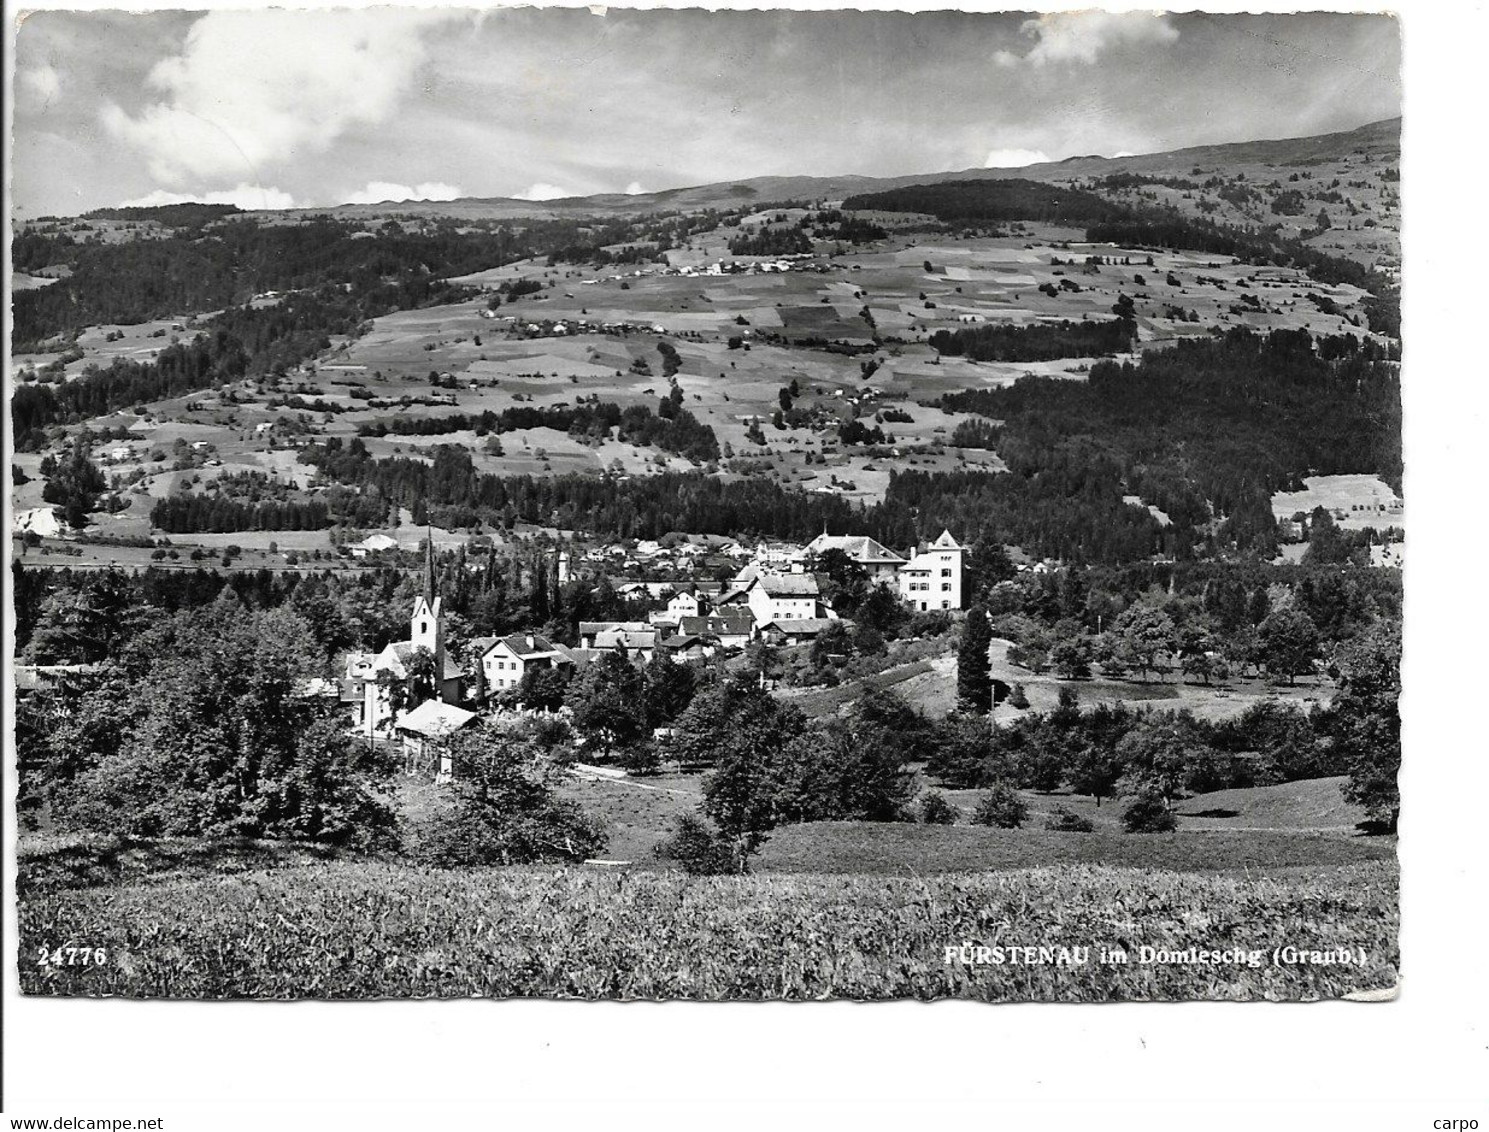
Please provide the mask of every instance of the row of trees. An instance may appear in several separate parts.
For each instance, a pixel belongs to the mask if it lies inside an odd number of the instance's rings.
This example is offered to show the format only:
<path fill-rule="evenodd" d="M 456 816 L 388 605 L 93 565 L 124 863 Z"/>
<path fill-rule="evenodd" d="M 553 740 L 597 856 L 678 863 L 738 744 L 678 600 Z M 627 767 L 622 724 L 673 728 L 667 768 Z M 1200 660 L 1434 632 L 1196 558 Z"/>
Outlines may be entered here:
<path fill-rule="evenodd" d="M 1130 317 L 1101 321 L 1063 321 L 1055 323 L 984 325 L 937 331 L 930 338 L 930 345 L 942 355 L 967 357 L 975 361 L 1029 362 L 1068 358 L 1102 356 L 1129 350 L 1136 332 L 1136 323 Z"/>
<path fill-rule="evenodd" d="M 560 430 L 583 439 L 604 440 L 615 430 L 621 442 L 661 448 L 702 464 L 719 459 L 720 450 L 714 430 L 680 407 L 680 394 L 662 399 L 655 414 L 649 406 L 629 406 L 624 409 L 614 402 L 584 401 L 572 406 L 513 406 L 500 411 L 487 410 L 477 414 L 459 413 L 428 417 L 403 415 L 358 425 L 357 434 L 361 437 L 380 437 L 388 435 L 435 435 L 470 430 L 478 436 L 544 427 Z M 663 356 L 668 362 L 675 354 Z"/>

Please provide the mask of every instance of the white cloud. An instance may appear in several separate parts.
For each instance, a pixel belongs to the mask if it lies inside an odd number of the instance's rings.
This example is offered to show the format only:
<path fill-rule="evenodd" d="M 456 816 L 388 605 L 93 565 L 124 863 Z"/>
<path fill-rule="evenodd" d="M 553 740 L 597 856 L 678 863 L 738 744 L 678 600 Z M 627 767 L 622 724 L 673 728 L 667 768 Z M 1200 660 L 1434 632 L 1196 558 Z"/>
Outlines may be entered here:
<path fill-rule="evenodd" d="M 102 109 L 102 122 L 111 135 L 145 154 L 151 174 L 166 184 L 184 184 L 195 178 L 234 176 L 257 181 L 261 166 L 324 151 L 349 130 L 390 121 L 426 56 L 422 33 L 451 14 L 382 8 L 365 10 L 267 11 L 211 11 L 191 26 L 181 53 L 164 59 L 151 70 L 147 84 L 165 96 L 134 117 L 111 102 Z"/>
<path fill-rule="evenodd" d="M 352 204 L 375 204 L 385 202 L 424 201 L 452 201 L 464 195 L 459 187 L 440 182 L 425 182 L 412 186 L 389 182 L 375 181 L 368 183 L 366 187 L 347 196 L 343 203 Z"/>
<path fill-rule="evenodd" d="M 246 210 L 285 209 L 296 207 L 293 196 L 276 188 L 241 183 L 234 188 L 196 193 L 180 193 L 157 189 L 142 197 L 122 202 L 120 207 L 156 207 L 164 205 L 187 203 L 230 204 Z"/>
<path fill-rule="evenodd" d="M 1002 66 L 1013 66 L 1023 62 L 1038 67 L 1048 64 L 1073 63 L 1091 64 L 1111 47 L 1138 45 L 1165 45 L 1177 40 L 1180 34 L 1166 15 L 1141 12 L 1122 12 L 1083 11 L 1049 13 L 1021 24 L 1021 33 L 1034 39 L 1034 47 L 1024 56 L 1005 50 L 994 53 L 995 62 Z"/>
<path fill-rule="evenodd" d="M 645 194 L 649 191 L 643 187 L 639 181 L 631 181 L 624 190 L 625 195 L 641 195 Z"/>
<path fill-rule="evenodd" d="M 21 84 L 44 102 L 50 102 L 58 98 L 61 92 L 61 79 L 56 69 L 49 64 L 44 63 L 18 71 Z"/>
<path fill-rule="evenodd" d="M 1020 148 L 996 148 L 989 152 L 984 164 L 985 168 L 1013 168 L 1052 161 L 1051 157 L 1043 151 Z"/>
<path fill-rule="evenodd" d="M 527 189 L 514 195 L 514 199 L 529 201 L 543 201 L 569 197 L 573 195 L 568 190 L 555 185 L 543 182 L 536 182 Z"/>

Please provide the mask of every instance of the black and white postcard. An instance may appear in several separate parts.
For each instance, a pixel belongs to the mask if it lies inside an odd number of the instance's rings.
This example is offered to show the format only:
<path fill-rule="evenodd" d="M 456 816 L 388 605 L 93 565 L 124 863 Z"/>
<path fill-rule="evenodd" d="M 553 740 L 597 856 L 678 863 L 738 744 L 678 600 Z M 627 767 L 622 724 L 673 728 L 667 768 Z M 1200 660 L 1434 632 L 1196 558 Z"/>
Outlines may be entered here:
<path fill-rule="evenodd" d="M 1402 24 L 1394 14 L 423 7 L 33 11 L 12 19 L 8 398 L 14 967 L 25 999 L 287 1000 L 512 999 L 1046 1003 L 1352 1001 L 1377 1016 L 1402 992 L 1397 839 L 1420 795 L 1402 796 L 1402 637 L 1412 459 L 1403 455 L 1403 384 L 1418 381 L 1401 323 L 1403 279 Z"/>

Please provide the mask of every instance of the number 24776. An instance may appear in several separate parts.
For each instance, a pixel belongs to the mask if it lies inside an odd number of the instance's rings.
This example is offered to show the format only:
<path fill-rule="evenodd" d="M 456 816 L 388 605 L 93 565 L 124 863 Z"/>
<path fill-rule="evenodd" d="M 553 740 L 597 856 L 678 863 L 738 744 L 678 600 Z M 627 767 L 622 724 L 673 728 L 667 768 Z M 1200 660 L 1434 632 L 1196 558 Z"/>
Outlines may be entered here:
<path fill-rule="evenodd" d="M 106 965 L 109 959 L 106 948 L 72 947 L 59 947 L 53 950 L 42 946 L 38 951 L 37 965 L 42 967 L 51 966 L 80 966 L 85 967 Z"/>

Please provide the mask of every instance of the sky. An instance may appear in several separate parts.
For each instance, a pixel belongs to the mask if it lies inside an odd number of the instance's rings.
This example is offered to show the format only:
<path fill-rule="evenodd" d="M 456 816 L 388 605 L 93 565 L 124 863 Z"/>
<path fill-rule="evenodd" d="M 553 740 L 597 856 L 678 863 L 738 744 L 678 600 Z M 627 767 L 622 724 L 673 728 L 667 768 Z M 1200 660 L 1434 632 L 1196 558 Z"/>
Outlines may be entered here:
<path fill-rule="evenodd" d="M 638 192 L 769 175 L 897 175 L 1014 165 L 1081 154 L 1138 154 L 1195 145 L 1346 130 L 1400 113 L 1400 46 L 1397 22 L 1384 16 L 1058 13 L 717 12 L 516 8 L 485 10 L 384 9 L 34 12 L 16 30 L 12 205 L 17 216 L 67 215 L 118 204 L 204 200 L 246 207 L 323 207 L 345 202 L 506 196 L 537 200 L 605 192 Z"/>

